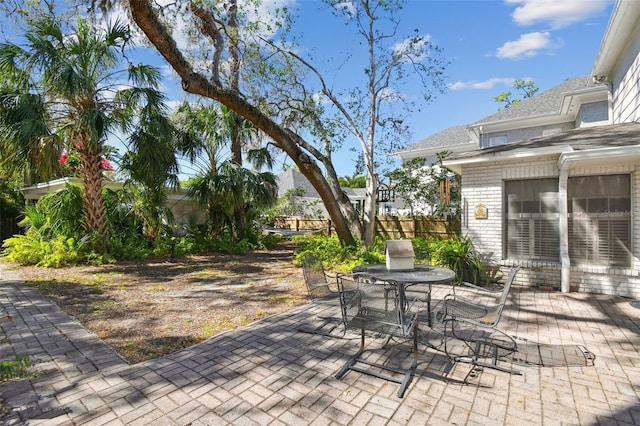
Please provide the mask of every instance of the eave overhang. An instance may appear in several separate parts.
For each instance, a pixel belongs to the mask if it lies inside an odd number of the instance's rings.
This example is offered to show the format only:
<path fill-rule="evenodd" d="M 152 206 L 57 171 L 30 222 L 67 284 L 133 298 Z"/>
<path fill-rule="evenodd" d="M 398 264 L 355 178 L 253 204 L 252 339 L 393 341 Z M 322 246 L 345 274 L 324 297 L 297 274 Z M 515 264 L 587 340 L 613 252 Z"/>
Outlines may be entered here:
<path fill-rule="evenodd" d="M 606 101 L 608 97 L 608 88 L 604 85 L 598 85 L 575 91 L 563 93 L 558 110 L 549 113 L 501 120 L 480 122 L 472 124 L 467 127 L 470 133 L 479 138 L 481 133 L 484 134 L 517 129 L 546 126 L 564 123 L 575 120 L 581 105 L 601 101 Z"/>
<path fill-rule="evenodd" d="M 620 163 L 622 159 L 625 162 L 633 162 L 640 161 L 640 144 L 633 146 L 598 148 L 575 151 L 570 145 L 556 146 L 543 148 L 506 151 L 498 152 L 465 159 L 447 161 L 443 161 L 443 165 L 457 174 L 461 174 L 463 166 L 476 165 L 498 162 L 506 162 L 531 158 L 551 156 L 558 155 L 557 165 L 559 170 L 565 170 L 575 165 L 585 166 L 592 165 L 603 165 Z"/>
<path fill-rule="evenodd" d="M 444 160 L 443 165 L 457 174 L 461 174 L 463 165 L 480 165 L 485 163 L 502 162 L 553 155 L 559 155 L 564 152 L 573 150 L 568 144 L 562 146 L 557 146 L 545 147 L 534 149 L 522 149 L 496 152 L 481 154 L 475 157 L 456 160 Z"/>
<path fill-rule="evenodd" d="M 635 146 L 613 147 L 587 149 L 589 150 L 571 151 L 561 153 L 557 163 L 559 170 L 566 170 L 575 165 L 585 166 L 592 165 L 603 165 L 620 163 L 621 161 L 628 162 L 633 162 L 640 161 L 640 145 Z"/>
<path fill-rule="evenodd" d="M 610 81 L 614 70 L 630 39 L 629 34 L 630 36 L 640 20 L 640 8 L 637 1 L 625 0 L 617 0 L 597 54 L 590 75 L 596 81 Z"/>

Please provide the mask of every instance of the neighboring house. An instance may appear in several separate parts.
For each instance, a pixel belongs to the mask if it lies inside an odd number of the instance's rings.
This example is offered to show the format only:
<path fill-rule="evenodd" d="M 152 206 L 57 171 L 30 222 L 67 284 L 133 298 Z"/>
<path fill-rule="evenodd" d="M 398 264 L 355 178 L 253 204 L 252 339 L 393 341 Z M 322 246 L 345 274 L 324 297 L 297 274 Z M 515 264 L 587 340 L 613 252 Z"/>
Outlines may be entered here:
<path fill-rule="evenodd" d="M 296 206 L 299 206 L 301 210 L 301 216 L 312 216 L 329 217 L 328 213 L 318 193 L 305 176 L 300 172 L 293 170 L 288 170 L 277 175 L 278 193 L 278 201 L 292 191 Z M 351 202 L 358 211 L 362 211 L 366 194 L 364 188 L 342 188 L 349 198 Z"/>
<path fill-rule="evenodd" d="M 202 224 L 206 222 L 206 213 L 203 208 L 199 206 L 197 202 L 189 197 L 185 190 L 175 191 L 170 189 L 167 193 L 166 207 L 170 209 L 176 224 L 182 225 L 191 223 Z M 78 178 L 70 178 L 66 177 L 21 188 L 20 189 L 24 196 L 26 202 L 34 202 L 38 200 L 47 193 L 57 191 L 64 188 L 69 183 L 77 185 L 81 185 L 81 180 Z M 117 190 L 122 189 L 124 183 L 105 180 L 103 183 L 103 188 Z"/>
<path fill-rule="evenodd" d="M 516 263 L 523 267 L 518 280 L 525 284 L 571 291 L 602 293 L 640 298 L 640 9 L 634 1 L 617 1 L 590 76 L 570 79 L 558 86 L 468 126 L 471 137 L 477 141 L 479 148 L 453 154 L 443 163 L 462 177 L 462 232 L 469 236 L 480 253 L 505 267 Z"/>
<path fill-rule="evenodd" d="M 468 129 L 464 126 L 454 126 L 441 131 L 418 141 L 395 153 L 400 158 L 403 163 L 407 162 L 416 158 L 424 158 L 427 166 L 432 166 L 438 162 L 438 154 L 446 151 L 452 154 L 460 152 L 464 152 L 478 147 L 478 141 L 473 139 Z M 394 204 L 395 210 L 398 214 L 403 215 L 419 214 L 430 215 L 434 210 L 434 205 L 418 204 L 414 205 L 412 209 L 407 208 L 401 200 L 397 200 Z"/>

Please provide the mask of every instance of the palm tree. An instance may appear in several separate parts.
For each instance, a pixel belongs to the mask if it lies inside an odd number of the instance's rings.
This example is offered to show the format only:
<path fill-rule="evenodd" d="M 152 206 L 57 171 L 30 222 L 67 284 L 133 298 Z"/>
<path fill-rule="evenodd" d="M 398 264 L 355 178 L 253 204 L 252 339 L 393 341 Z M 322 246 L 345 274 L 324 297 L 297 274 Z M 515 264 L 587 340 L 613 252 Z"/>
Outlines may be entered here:
<path fill-rule="evenodd" d="M 277 189 L 275 176 L 270 172 L 256 172 L 239 166 L 229 159 L 220 164 L 215 173 L 206 175 L 197 175 L 189 184 L 189 194 L 201 204 L 208 207 L 211 230 L 214 235 L 220 234 L 225 227 L 232 230 L 236 236 L 243 237 L 246 229 L 240 228 L 234 217 L 235 212 L 240 209 L 247 212 L 250 217 L 273 206 L 276 200 Z"/>
<path fill-rule="evenodd" d="M 101 161 L 107 137 L 117 131 L 131 132 L 135 123 L 136 134 L 148 135 L 134 141 L 134 149 L 153 142 L 149 135 L 158 136 L 150 130 L 166 119 L 163 107 L 163 97 L 157 89 L 160 77 L 159 71 L 152 67 L 123 62 L 123 55 L 132 42 L 128 26 L 118 21 L 109 24 L 103 29 L 92 27 L 80 17 L 72 34 L 64 34 L 65 25 L 56 17 L 48 16 L 27 24 L 24 47 L 9 43 L 0 44 L 0 76 L 2 109 L 0 113 L 0 147 L 11 154 L 6 157 L 12 168 L 30 172 L 32 177 L 48 178 L 50 169 L 40 169 L 40 162 L 53 164 L 63 149 L 61 142 L 78 153 L 84 190 L 83 225 L 87 231 L 98 233 L 107 242 L 108 226 L 102 194 L 102 172 Z M 40 170 L 40 176 L 32 170 Z"/>
<path fill-rule="evenodd" d="M 248 159 L 259 170 L 264 167 L 270 169 L 273 161 L 265 148 L 247 149 L 249 143 L 257 133 L 256 128 L 226 107 L 212 104 L 195 106 L 185 102 L 178 109 L 176 113 L 177 120 L 190 145 L 180 147 L 181 151 L 188 154 L 189 160 L 199 168 L 198 174 L 190 182 L 190 194 L 202 204 L 207 207 L 211 229 L 214 234 L 219 233 L 225 226 L 230 227 L 241 235 L 247 227 L 247 207 L 258 209 L 270 206 L 275 200 L 275 178 L 270 172 L 254 172 L 242 167 L 238 162 L 242 160 L 234 141 L 241 141 Z M 224 156 L 230 152 L 230 159 L 224 161 Z"/>

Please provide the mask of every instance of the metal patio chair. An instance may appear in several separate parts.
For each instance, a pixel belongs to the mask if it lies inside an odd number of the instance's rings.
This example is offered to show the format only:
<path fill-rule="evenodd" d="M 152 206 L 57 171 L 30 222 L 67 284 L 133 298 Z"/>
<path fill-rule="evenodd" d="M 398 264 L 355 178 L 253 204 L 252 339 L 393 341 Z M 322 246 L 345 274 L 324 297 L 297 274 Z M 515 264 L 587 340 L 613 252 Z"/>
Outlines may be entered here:
<path fill-rule="evenodd" d="M 350 370 L 376 377 L 389 381 L 400 384 L 397 396 L 402 398 L 411 381 L 417 366 L 418 316 L 420 309 L 418 300 L 408 304 L 405 299 L 403 287 L 395 281 L 377 280 L 366 274 L 356 274 L 338 277 L 338 286 L 343 317 L 347 328 L 360 331 L 360 347 L 357 353 L 351 357 L 335 375 L 337 379 L 341 378 Z M 373 332 L 387 338 L 384 348 L 388 345 L 392 338 L 412 339 L 412 361 L 410 367 L 404 368 L 394 359 L 387 363 L 374 362 L 364 357 L 365 353 L 365 338 Z"/>
<path fill-rule="evenodd" d="M 512 268 L 502 289 L 498 290 L 490 290 L 467 283 L 462 284 L 467 288 L 471 289 L 478 293 L 475 299 L 467 298 L 455 293 L 445 296 L 442 306 L 436 313 L 436 319 L 443 327 L 443 343 L 444 351 L 451 361 L 471 364 L 472 368 L 465 377 L 464 382 L 467 383 L 469 377 L 473 377 L 485 367 L 513 374 L 522 374 L 500 363 L 508 360 L 508 356 L 517 351 L 517 345 L 515 339 L 497 328 L 503 312 L 509 292 L 519 268 L 517 266 Z M 494 303 L 488 303 L 484 298 L 488 297 L 498 298 Z"/>
<path fill-rule="evenodd" d="M 339 274 L 328 274 L 324 269 L 321 256 L 311 253 L 305 253 L 302 260 L 303 275 L 309 298 L 314 302 L 336 307 L 340 305 L 339 298 L 339 293 L 337 289 L 337 281 Z M 324 335 L 332 337 L 344 336 L 346 332 L 346 327 L 343 328 L 342 333 L 335 335 L 336 330 L 340 325 L 344 325 L 342 317 L 326 316 L 317 317 L 322 321 L 319 325 L 309 329 L 302 327 L 297 330 L 308 333 Z"/>
<path fill-rule="evenodd" d="M 302 261 L 303 274 L 309 298 L 316 299 L 338 298 L 339 294 L 337 290 L 337 275 L 329 275 L 324 269 L 321 256 L 311 253 L 306 253 L 303 258 Z M 330 288 L 330 283 L 334 284 L 334 289 Z"/>
<path fill-rule="evenodd" d="M 462 282 L 459 286 L 472 291 L 476 293 L 473 299 L 469 296 L 463 296 L 454 292 L 445 296 L 442 306 L 436 313 L 436 321 L 444 321 L 451 318 L 464 320 L 488 328 L 495 328 L 501 319 L 505 304 L 512 285 L 520 267 L 514 265 L 511 269 L 502 289 L 494 290 L 481 287 L 468 283 Z M 487 300 L 493 299 L 493 302 Z"/>

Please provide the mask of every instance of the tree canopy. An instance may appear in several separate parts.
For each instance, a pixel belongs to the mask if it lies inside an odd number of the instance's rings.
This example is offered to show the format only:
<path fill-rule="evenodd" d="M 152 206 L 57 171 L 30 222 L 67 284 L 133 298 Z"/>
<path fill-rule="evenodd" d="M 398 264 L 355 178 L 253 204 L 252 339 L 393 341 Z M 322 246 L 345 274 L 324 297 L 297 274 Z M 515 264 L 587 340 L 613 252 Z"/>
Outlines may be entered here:
<path fill-rule="evenodd" d="M 539 91 L 539 87 L 535 85 L 534 81 L 530 80 L 526 81 L 522 79 L 516 79 L 513 85 L 513 89 L 520 90 L 522 94 L 522 98 L 512 98 L 513 95 L 511 91 L 504 92 L 499 95 L 494 96 L 494 100 L 499 103 L 504 103 L 503 108 L 508 108 L 513 105 L 515 105 L 522 101 L 523 99 L 527 99 L 532 97 Z"/>
<path fill-rule="evenodd" d="M 266 134 L 288 156 L 316 189 L 326 207 L 341 240 L 351 244 L 354 235 L 367 237 L 373 229 L 377 180 L 377 164 L 374 153 L 383 141 L 401 140 L 389 136 L 406 131 L 402 105 L 409 106 L 411 97 L 403 97 L 399 84 L 408 73 L 418 73 L 424 89 L 422 101 L 429 101 L 434 91 L 442 88 L 444 62 L 439 60 L 437 49 L 426 36 L 413 32 L 407 36 L 399 35 L 400 23 L 395 13 L 403 3 L 362 0 L 345 9 L 344 3 L 330 1 L 326 4 L 351 24 L 362 39 L 363 50 L 369 53 L 363 76 L 364 85 L 349 92 L 335 93 L 327 83 L 320 69 L 304 56 L 288 36 L 294 32 L 295 20 L 286 8 L 272 10 L 270 14 L 258 13 L 260 2 L 224 2 L 207 1 L 167 4 L 161 7 L 154 1 L 133 0 L 126 2 L 132 18 L 154 46 L 178 74 L 187 93 L 212 99 L 225 105 Z M 346 134 L 354 135 L 360 142 L 364 154 L 368 184 L 368 213 L 363 233 L 357 213 L 340 187 L 331 156 Z M 177 18 L 184 23 L 189 43 L 180 43 L 173 24 Z M 383 20 L 389 25 L 380 26 Z"/>

